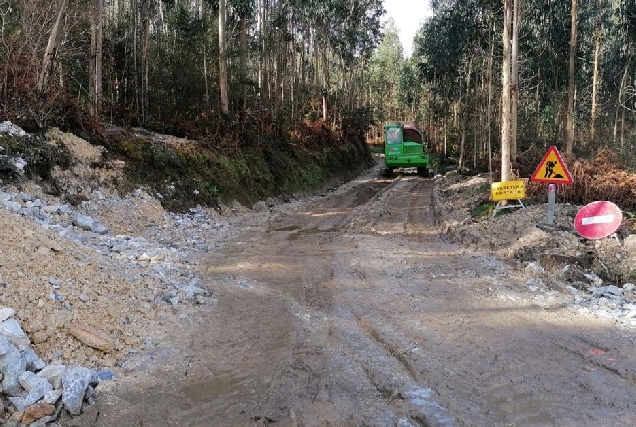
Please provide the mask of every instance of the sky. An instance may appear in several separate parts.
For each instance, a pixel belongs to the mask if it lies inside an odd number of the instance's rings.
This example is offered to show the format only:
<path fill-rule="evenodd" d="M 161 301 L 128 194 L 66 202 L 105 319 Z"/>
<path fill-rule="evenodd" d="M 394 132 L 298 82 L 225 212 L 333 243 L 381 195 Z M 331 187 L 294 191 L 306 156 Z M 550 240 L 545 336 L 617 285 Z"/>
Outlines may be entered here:
<path fill-rule="evenodd" d="M 400 31 L 400 40 L 404 49 L 405 56 L 411 57 L 413 45 L 413 39 L 417 30 L 419 29 L 424 19 L 432 14 L 430 9 L 429 0 L 384 0 L 384 7 L 387 12 L 384 18 L 393 17 Z"/>

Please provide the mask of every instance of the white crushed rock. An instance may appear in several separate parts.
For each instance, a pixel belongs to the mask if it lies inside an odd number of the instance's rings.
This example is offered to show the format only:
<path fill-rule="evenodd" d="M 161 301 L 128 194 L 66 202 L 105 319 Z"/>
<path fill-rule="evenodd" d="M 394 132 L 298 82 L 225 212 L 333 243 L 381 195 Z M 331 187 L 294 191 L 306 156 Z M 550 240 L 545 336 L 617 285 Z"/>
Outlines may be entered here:
<path fill-rule="evenodd" d="M 19 186 L 0 186 L 0 228 L 2 232 L 0 254 L 0 339 L 10 340 L 0 350 L 0 377 L 13 381 L 8 387 L 16 393 L 11 402 L 0 393 L 0 424 L 22 420 L 22 412 L 42 413 L 34 403 L 57 405 L 54 413 L 41 420 L 56 420 L 62 408 L 71 414 L 78 414 L 98 379 L 110 379 L 143 365 L 140 360 L 162 351 L 172 351 L 162 347 L 190 305 L 214 304 L 214 298 L 198 271 L 200 258 L 234 233 L 231 225 L 213 210 L 197 207 L 184 214 L 166 213 L 157 199 L 140 189 L 124 197 L 114 194 L 108 185 L 109 172 L 95 170 L 90 164 L 100 160 L 103 150 L 80 139 L 54 129 L 48 133 L 52 143 L 66 145 L 75 156 L 76 164 L 70 171 L 55 171 L 58 180 L 63 178 L 66 190 L 82 193 L 87 200 L 75 207 L 45 193 L 37 183 L 25 182 Z M 42 386 L 27 398 L 19 379 L 24 371 L 43 376 L 52 370 L 59 373 L 55 378 L 47 378 L 53 385 L 51 391 Z M 36 388 L 37 381 L 25 373 L 25 387 Z M 49 367 L 70 367 L 65 374 L 59 372 Z M 4 365 L 2 354 L 13 356 Z"/>
<path fill-rule="evenodd" d="M 578 235 L 574 228 L 574 218 L 581 206 L 557 203 L 554 224 L 547 225 L 547 203 L 527 206 L 523 209 L 510 210 L 493 218 L 490 214 L 475 218 L 471 213 L 479 204 L 488 200 L 490 182 L 486 174 L 467 178 L 451 172 L 445 176 L 437 176 L 433 197 L 434 210 L 442 229 L 451 241 L 473 249 L 490 251 L 517 263 L 528 277 L 526 284 L 529 291 L 549 297 L 576 310 L 616 321 L 617 325 L 627 328 L 636 328 L 636 295 L 633 284 L 622 282 L 636 275 L 636 237 L 626 222 L 621 226 L 615 236 L 597 240 L 587 240 Z M 555 297 L 554 291 L 559 291 L 559 297 Z"/>

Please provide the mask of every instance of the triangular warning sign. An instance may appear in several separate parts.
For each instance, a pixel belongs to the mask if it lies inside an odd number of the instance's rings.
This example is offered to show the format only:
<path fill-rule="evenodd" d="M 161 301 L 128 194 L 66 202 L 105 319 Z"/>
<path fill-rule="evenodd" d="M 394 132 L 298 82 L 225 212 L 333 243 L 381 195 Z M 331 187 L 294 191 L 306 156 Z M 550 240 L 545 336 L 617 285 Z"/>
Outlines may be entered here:
<path fill-rule="evenodd" d="M 531 177 L 531 181 L 535 182 L 559 184 L 571 184 L 573 180 L 564 162 L 555 146 L 551 146 L 534 172 Z"/>

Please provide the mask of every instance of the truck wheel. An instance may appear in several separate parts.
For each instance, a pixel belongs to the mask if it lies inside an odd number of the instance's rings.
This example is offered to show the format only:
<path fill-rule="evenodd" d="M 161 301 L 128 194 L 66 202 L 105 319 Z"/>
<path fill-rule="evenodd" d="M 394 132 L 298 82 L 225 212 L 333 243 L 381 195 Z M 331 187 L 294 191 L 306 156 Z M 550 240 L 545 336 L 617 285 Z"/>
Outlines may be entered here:
<path fill-rule="evenodd" d="M 429 171 L 427 167 L 418 167 L 417 170 L 418 175 L 424 177 L 429 177 Z"/>

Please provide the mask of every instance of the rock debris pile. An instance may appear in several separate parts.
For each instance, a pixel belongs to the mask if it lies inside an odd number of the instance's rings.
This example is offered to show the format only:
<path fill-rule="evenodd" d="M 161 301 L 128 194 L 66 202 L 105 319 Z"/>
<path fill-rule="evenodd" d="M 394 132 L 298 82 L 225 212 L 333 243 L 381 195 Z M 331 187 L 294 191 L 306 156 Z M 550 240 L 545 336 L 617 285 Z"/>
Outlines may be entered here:
<path fill-rule="evenodd" d="M 105 171 L 106 177 L 99 177 L 100 170 L 91 166 L 104 151 L 76 137 L 58 132 L 49 132 L 56 144 L 66 144 L 77 161 L 71 171 L 53 171 L 64 187 L 82 194 L 82 203 L 72 205 L 45 192 L 39 183 L 21 179 L 17 185 L 0 184 L 0 228 L 2 232 L 0 254 L 0 309 L 4 316 L 0 325 L 0 370 L 2 377 L 0 396 L 0 424 L 19 423 L 41 425 L 60 417 L 79 414 L 83 404 L 90 403 L 99 381 L 109 380 L 146 367 L 158 356 L 179 350 L 170 347 L 170 334 L 179 333 L 179 326 L 195 305 L 214 303 L 214 298 L 199 270 L 202 257 L 235 233 L 233 227 L 215 211 L 198 207 L 183 213 L 167 213 L 156 198 L 140 189 L 121 197 L 107 183 L 113 171 Z M 2 132 L 20 136 L 19 128 L 3 124 L 0 128 L 0 148 L 2 144 Z M 86 176 L 92 176 L 91 185 L 87 185 Z M 93 183 L 103 183 L 95 189 Z"/>
<path fill-rule="evenodd" d="M 573 299 L 571 306 L 584 313 L 592 313 L 600 317 L 616 320 L 624 327 L 629 328 L 636 328 L 636 285 L 632 283 L 628 283 L 624 284 L 620 287 L 613 285 L 601 286 L 603 282 L 596 274 L 587 274 L 588 278 L 598 286 L 590 286 L 585 290 L 580 290 L 573 286 L 567 286 L 572 293 Z"/>
<path fill-rule="evenodd" d="M 531 292 L 549 294 L 557 291 L 562 294 L 564 304 L 583 313 L 591 313 L 599 317 L 614 320 L 622 328 L 636 328 L 636 294 L 633 283 L 628 282 L 636 273 L 636 237 L 627 224 L 623 224 L 616 236 L 597 240 L 587 240 L 578 235 L 573 227 L 574 219 L 580 207 L 567 204 L 557 204 L 555 224 L 549 227 L 546 223 L 546 205 L 534 205 L 493 218 L 489 215 L 476 215 L 474 209 L 488 199 L 484 189 L 490 184 L 486 175 L 466 177 L 455 174 L 436 177 L 437 182 L 433 196 L 433 204 L 441 227 L 452 241 L 478 250 L 487 250 L 516 261 L 529 277 L 526 285 Z M 611 276 L 624 278 L 611 284 Z M 602 271 L 607 279 L 600 278 Z"/>
<path fill-rule="evenodd" d="M 2 394 L 11 404 L 6 404 L 4 399 L 0 400 L 0 412 L 7 412 L 7 416 L 3 421 L 3 425 L 29 424 L 33 426 L 44 426 L 48 422 L 56 420 L 63 409 L 72 415 L 80 415 L 83 404 L 91 404 L 97 386 L 101 380 L 113 379 L 114 372 L 108 369 L 97 370 L 75 365 L 67 365 L 59 363 L 46 364 L 35 352 L 28 337 L 14 317 L 15 310 L 3 307 L 0 311 L 0 373 Z"/>

